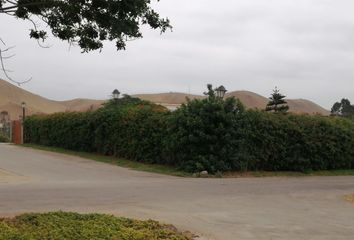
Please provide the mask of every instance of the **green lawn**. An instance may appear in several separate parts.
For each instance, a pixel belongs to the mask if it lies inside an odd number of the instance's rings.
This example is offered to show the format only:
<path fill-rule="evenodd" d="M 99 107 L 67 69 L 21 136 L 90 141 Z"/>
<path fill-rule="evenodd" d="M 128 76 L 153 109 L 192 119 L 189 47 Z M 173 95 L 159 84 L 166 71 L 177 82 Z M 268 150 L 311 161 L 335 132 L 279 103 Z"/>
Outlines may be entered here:
<path fill-rule="evenodd" d="M 164 225 L 152 220 L 144 221 L 133 220 L 125 218 L 120 218 L 109 215 L 97 214 L 85 214 L 58 212 L 38 214 L 24 214 L 14 218 L 0 219 L 0 239 L 3 240 L 89 240 L 191 240 L 192 238 L 183 233 L 179 233 L 172 225 Z"/>
<path fill-rule="evenodd" d="M 24 144 L 23 147 L 27 147 L 35 149 L 65 154 L 84 158 L 92 160 L 116 165 L 136 170 L 162 174 L 183 177 L 192 177 L 193 174 L 183 171 L 175 167 L 155 164 L 150 164 L 133 161 L 114 157 L 110 156 L 105 156 L 97 154 L 84 152 L 80 152 L 68 150 L 60 148 L 43 146 L 30 144 Z M 212 175 L 207 176 L 210 177 L 222 177 L 227 178 L 250 177 L 293 177 L 316 176 L 354 176 L 354 170 L 332 170 L 330 171 L 313 171 L 304 173 L 302 172 L 283 172 L 285 171 L 271 172 L 260 171 L 254 172 L 230 172 L 222 174 Z"/>

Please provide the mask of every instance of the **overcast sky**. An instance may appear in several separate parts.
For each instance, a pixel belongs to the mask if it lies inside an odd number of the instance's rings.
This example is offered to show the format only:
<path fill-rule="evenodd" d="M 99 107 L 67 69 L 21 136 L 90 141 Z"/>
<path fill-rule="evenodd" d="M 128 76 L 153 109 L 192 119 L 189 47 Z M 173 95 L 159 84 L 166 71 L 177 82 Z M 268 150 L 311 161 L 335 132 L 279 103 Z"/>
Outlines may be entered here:
<path fill-rule="evenodd" d="M 327 108 L 331 107 L 334 102 L 344 97 L 354 100 L 354 0 L 183 0 L 163 0 L 155 5 L 161 15 L 170 17 L 174 30 L 161 36 L 158 31 L 144 29 L 144 38 L 129 43 L 126 51 L 116 52 L 113 44 L 107 43 L 102 53 L 81 54 L 79 49 L 72 48 L 68 51 L 68 44 L 51 38 L 46 42 L 52 46 L 48 49 L 41 49 L 34 40 L 30 40 L 28 36 L 30 25 L 23 21 L 14 19 L 8 16 L 0 16 L 0 27 L 1 37 L 10 45 L 15 45 L 16 56 L 7 62 L 8 68 L 15 71 L 12 75 L 18 80 L 34 77 L 31 82 L 22 87 L 27 90 L 52 99 L 63 100 L 74 98 L 89 98 L 106 99 L 115 87 L 125 93 L 189 92 L 200 95 L 205 89 L 206 84 L 223 85 L 229 90 L 249 90 L 268 97 L 275 85 L 285 94 L 290 98 L 303 98 L 311 100 Z"/>

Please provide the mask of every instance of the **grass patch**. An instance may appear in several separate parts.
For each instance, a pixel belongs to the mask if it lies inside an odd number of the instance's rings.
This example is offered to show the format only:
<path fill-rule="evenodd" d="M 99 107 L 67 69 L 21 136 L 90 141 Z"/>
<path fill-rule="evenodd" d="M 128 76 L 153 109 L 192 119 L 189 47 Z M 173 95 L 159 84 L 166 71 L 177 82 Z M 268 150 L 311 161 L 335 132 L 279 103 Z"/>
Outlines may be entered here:
<path fill-rule="evenodd" d="M 228 172 L 223 174 L 223 177 L 229 178 L 242 177 L 296 177 L 317 176 L 354 176 L 354 170 L 332 170 L 328 171 L 317 171 L 301 172 L 285 171 L 269 172 L 265 171 L 247 172 Z"/>
<path fill-rule="evenodd" d="M 199 175 L 186 172 L 179 169 L 175 167 L 163 165 L 155 164 L 150 164 L 108 156 L 101 155 L 93 153 L 81 152 L 73 151 L 55 147 L 50 147 L 38 145 L 30 144 L 24 144 L 20 146 L 41 150 L 64 154 L 74 156 L 76 156 L 92 160 L 116 165 L 122 167 L 133 169 L 135 170 L 169 175 L 183 177 L 199 177 Z M 350 170 L 342 170 L 320 171 L 297 172 L 285 171 L 270 172 L 264 171 L 242 172 L 233 172 L 219 173 L 215 175 L 209 175 L 204 177 L 217 178 L 235 178 L 258 177 L 295 177 L 318 176 L 354 176 L 354 169 Z"/>
<path fill-rule="evenodd" d="M 58 153 L 74 156 L 80 157 L 96 161 L 101 162 L 112 164 L 122 167 L 133 169 L 135 170 L 149 172 L 162 174 L 175 176 L 184 177 L 192 176 L 192 174 L 182 171 L 175 167 L 156 164 L 143 163 L 135 161 L 118 158 L 111 156 L 106 156 L 94 153 L 80 152 L 68 150 L 62 148 L 52 147 L 30 144 L 24 144 L 19 146 L 21 146 L 30 148 Z"/>
<path fill-rule="evenodd" d="M 110 215 L 98 214 L 84 214 L 60 212 L 51 212 L 53 213 L 35 214 L 24 214 L 14 218 L 0 219 L 0 239 L 27 240 L 41 239 L 42 240 L 94 240 L 191 240 L 192 238 L 184 234 L 177 231 L 173 226 L 161 224 L 155 221 L 150 220 L 146 221 L 141 221 L 115 217 Z"/>

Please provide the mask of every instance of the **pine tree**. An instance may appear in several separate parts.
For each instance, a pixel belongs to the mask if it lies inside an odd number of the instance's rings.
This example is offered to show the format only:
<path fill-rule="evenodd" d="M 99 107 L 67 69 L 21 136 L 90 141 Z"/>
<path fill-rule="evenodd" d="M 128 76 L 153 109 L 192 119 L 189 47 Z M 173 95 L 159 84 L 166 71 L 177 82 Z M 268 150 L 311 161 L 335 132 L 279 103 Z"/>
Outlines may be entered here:
<path fill-rule="evenodd" d="M 284 113 L 288 112 L 289 108 L 285 99 L 286 96 L 282 95 L 276 86 L 271 95 L 270 100 L 267 105 L 266 107 L 266 111 L 271 112 L 280 113 Z"/>

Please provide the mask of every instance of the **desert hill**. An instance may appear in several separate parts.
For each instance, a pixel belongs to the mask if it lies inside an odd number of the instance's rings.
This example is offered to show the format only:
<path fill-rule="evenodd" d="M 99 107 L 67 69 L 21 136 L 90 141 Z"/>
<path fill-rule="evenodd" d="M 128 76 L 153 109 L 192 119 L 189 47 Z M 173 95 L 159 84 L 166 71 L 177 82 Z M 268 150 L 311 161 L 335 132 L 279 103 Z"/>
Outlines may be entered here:
<path fill-rule="evenodd" d="M 182 93 L 169 92 L 171 93 L 146 94 L 142 94 L 132 95 L 135 97 L 139 98 L 143 100 L 150 101 L 155 103 L 164 104 L 175 105 L 173 104 L 179 105 L 186 102 L 187 97 L 191 99 L 200 99 L 204 98 L 204 96 L 194 95 Z"/>
<path fill-rule="evenodd" d="M 268 99 L 258 94 L 252 92 L 246 91 L 233 91 L 235 92 L 230 92 L 226 94 L 226 97 L 233 97 L 237 98 L 248 108 L 254 108 L 261 109 L 265 109 L 266 106 L 268 102 Z"/>
<path fill-rule="evenodd" d="M 302 114 L 315 114 L 328 115 L 331 113 L 330 112 L 322 107 L 311 101 L 303 99 L 287 99 L 288 104 L 290 108 L 290 112 Z M 231 92 L 226 95 L 227 97 L 231 97 L 232 96 L 239 99 L 247 108 L 252 108 L 265 109 L 266 106 L 269 100 L 269 99 L 258 94 L 252 92 L 246 91 L 234 91 L 236 92 Z"/>
<path fill-rule="evenodd" d="M 40 113 L 44 113 L 48 114 L 56 112 L 65 111 L 67 107 L 55 101 L 49 100 L 40 96 L 31 93 L 15 86 L 3 80 L 0 80 L 0 111 L 5 111 L 9 112 L 11 119 L 18 119 L 22 112 L 21 103 L 25 102 L 27 106 L 27 113 L 30 114 Z"/>
<path fill-rule="evenodd" d="M 173 108 L 181 104 L 186 102 L 186 98 L 195 99 L 200 99 L 204 98 L 204 96 L 170 92 L 171 93 L 149 94 L 139 94 L 133 96 L 145 100 L 161 104 L 171 108 Z M 265 108 L 269 100 L 269 99 L 258 94 L 248 91 L 235 91 L 226 94 L 226 97 L 233 97 L 237 98 L 248 108 L 266 109 Z M 316 114 L 329 115 L 329 111 L 318 105 L 308 100 L 302 99 L 288 99 L 288 104 L 291 112 L 297 113 L 308 114 Z"/>
<path fill-rule="evenodd" d="M 97 109 L 106 101 L 102 100 L 84 99 L 72 99 L 74 100 L 62 101 L 58 102 L 60 103 L 66 107 L 66 111 L 76 111 L 95 110 Z"/>
<path fill-rule="evenodd" d="M 74 111 L 84 111 L 99 108 L 106 100 L 79 99 L 75 99 L 67 101 L 56 101 L 47 99 L 38 95 L 33 94 L 14 85 L 6 81 L 0 79 L 0 111 L 7 111 L 10 115 L 11 119 L 18 119 L 22 114 L 21 102 L 26 102 L 27 115 L 36 114 L 49 114 L 57 112 Z M 187 97 L 191 99 L 201 99 L 206 96 L 169 92 L 171 93 L 149 94 L 138 94 L 132 96 L 163 105 L 171 109 L 175 109 L 181 104 L 185 102 Z M 300 99 L 290 100 L 289 98 L 288 102 L 291 112 L 300 113 L 329 115 L 329 111 L 314 103 L 308 100 Z M 244 103 L 247 108 L 253 108 L 264 109 L 269 99 L 255 93 L 247 91 L 235 91 L 227 94 L 227 98 L 232 96 L 240 99 Z"/>
<path fill-rule="evenodd" d="M 35 114 L 49 114 L 57 112 L 74 111 L 85 111 L 91 109 L 96 109 L 105 101 L 86 99 L 76 99 L 68 101 L 56 101 L 45 98 L 38 95 L 33 94 L 14 85 L 6 81 L 0 79 L 0 111 L 7 111 L 9 114 L 11 119 L 18 119 L 22 114 L 22 108 L 21 106 L 22 102 L 26 102 L 26 114 L 30 115 Z"/>

